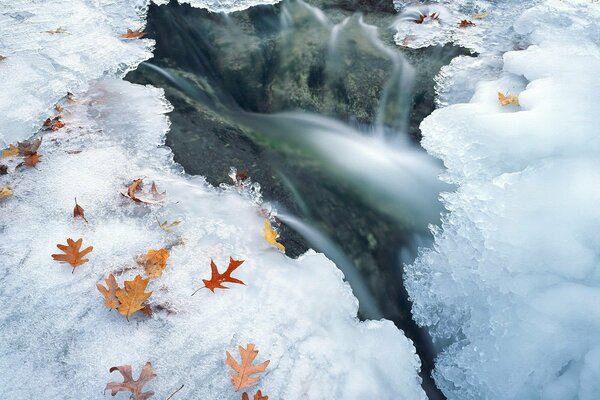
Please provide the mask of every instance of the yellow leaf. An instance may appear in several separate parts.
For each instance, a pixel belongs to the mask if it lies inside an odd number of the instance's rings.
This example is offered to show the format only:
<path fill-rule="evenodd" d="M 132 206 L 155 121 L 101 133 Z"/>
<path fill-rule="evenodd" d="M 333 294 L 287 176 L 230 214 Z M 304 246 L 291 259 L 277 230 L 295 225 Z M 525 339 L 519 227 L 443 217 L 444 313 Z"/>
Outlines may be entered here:
<path fill-rule="evenodd" d="M 520 106 L 519 102 L 518 97 L 517 95 L 504 95 L 503 93 L 499 92 L 498 93 L 498 98 L 500 102 L 500 103 L 503 107 L 509 105 Z"/>
<path fill-rule="evenodd" d="M 13 192 L 10 186 L 4 186 L 0 187 L 0 199 L 4 199 L 9 197 L 13 195 Z"/>
<path fill-rule="evenodd" d="M 161 229 L 167 232 L 173 232 L 173 228 L 174 228 L 179 225 L 182 221 L 180 220 L 176 220 L 170 223 L 167 221 L 165 221 L 162 223 L 157 219 L 158 224 Z"/>
<path fill-rule="evenodd" d="M 138 264 L 144 267 L 146 273 L 148 277 L 153 278 L 157 278 L 161 276 L 163 271 L 167 265 L 167 259 L 169 258 L 170 254 L 169 250 L 164 248 L 156 250 L 153 249 L 149 250 L 145 256 L 142 256 L 137 259 Z"/>
<path fill-rule="evenodd" d="M 285 253 L 285 248 L 282 244 L 277 242 L 277 237 L 278 239 L 279 235 L 277 231 L 273 229 L 270 223 L 266 218 L 264 221 L 264 229 L 263 227 L 264 236 L 265 240 L 269 243 L 277 248 L 283 253 Z"/>

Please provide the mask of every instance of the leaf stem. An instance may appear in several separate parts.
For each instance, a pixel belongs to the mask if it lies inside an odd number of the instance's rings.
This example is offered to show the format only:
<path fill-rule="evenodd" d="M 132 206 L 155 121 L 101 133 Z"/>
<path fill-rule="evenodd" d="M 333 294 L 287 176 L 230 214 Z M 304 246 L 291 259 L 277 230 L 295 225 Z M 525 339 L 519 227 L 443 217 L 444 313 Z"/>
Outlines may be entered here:
<path fill-rule="evenodd" d="M 169 400 L 178 392 L 184 387 L 184 384 L 182 384 L 178 389 L 169 396 L 166 400 Z"/>

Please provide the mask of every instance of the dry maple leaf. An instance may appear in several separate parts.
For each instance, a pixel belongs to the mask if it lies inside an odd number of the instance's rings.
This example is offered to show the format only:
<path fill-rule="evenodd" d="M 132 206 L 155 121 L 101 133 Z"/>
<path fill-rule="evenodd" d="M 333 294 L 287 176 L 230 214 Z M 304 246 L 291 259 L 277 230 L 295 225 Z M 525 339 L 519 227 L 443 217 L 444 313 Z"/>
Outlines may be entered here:
<path fill-rule="evenodd" d="M 12 144 L 7 148 L 2 151 L 1 159 L 2 158 L 4 158 L 16 156 L 19 154 L 19 148 L 16 146 Z"/>
<path fill-rule="evenodd" d="M 82 237 L 76 241 L 74 241 L 68 237 L 67 242 L 68 245 L 57 244 L 57 247 L 66 254 L 52 254 L 52 258 L 56 261 L 69 263 L 73 268 L 74 273 L 75 268 L 80 266 L 89 261 L 89 260 L 83 257 L 92 251 L 94 247 L 90 246 L 80 252 L 80 250 L 82 243 Z"/>
<path fill-rule="evenodd" d="M 258 390 L 253 397 L 253 400 L 267 400 L 270 398 L 267 396 L 263 396 L 261 390 Z M 245 391 L 242 395 L 242 400 L 249 400 L 249 397 L 247 393 Z"/>
<path fill-rule="evenodd" d="M 168 232 L 173 232 L 173 228 L 174 228 L 179 225 L 182 221 L 180 220 L 176 220 L 170 223 L 167 221 L 165 220 L 162 224 L 157 218 L 157 222 L 160 228 L 165 231 Z"/>
<path fill-rule="evenodd" d="M 209 280 L 204 279 L 202 280 L 205 286 L 198 289 L 192 293 L 192 297 L 197 291 L 205 287 L 213 292 L 218 288 L 223 289 L 229 289 L 221 284 L 226 282 L 240 284 L 245 285 L 245 283 L 238 279 L 231 277 L 231 274 L 246 260 L 234 260 L 231 256 L 227 270 L 223 274 L 219 274 L 217 267 L 213 260 L 211 258 L 211 279 Z"/>
<path fill-rule="evenodd" d="M 98 283 L 96 285 L 98 289 L 103 296 L 105 300 L 105 304 L 107 308 L 112 309 L 116 309 L 120 305 L 120 301 L 116 296 L 116 292 L 119 288 L 115 278 L 113 274 L 110 274 L 105 280 L 107 287 L 104 287 L 102 284 Z"/>
<path fill-rule="evenodd" d="M 250 387 L 258 381 L 258 378 L 253 376 L 264 372 L 270 362 L 269 360 L 257 365 L 252 365 L 259 351 L 254 350 L 254 344 L 248 344 L 246 350 L 242 346 L 238 346 L 238 350 L 240 354 L 242 363 L 238 364 L 236 360 L 232 357 L 230 353 L 226 351 L 226 363 L 234 370 L 229 372 L 232 377 L 231 381 L 236 391 L 242 388 Z"/>
<path fill-rule="evenodd" d="M 461 20 L 458 25 L 459 28 L 465 28 L 470 27 L 475 25 L 472 21 L 468 20 L 464 19 L 466 20 Z"/>
<path fill-rule="evenodd" d="M 134 39 L 141 38 L 146 34 L 140 30 L 135 30 L 127 29 L 127 32 L 121 35 L 121 38 L 128 39 Z"/>
<path fill-rule="evenodd" d="M 111 390 L 111 395 L 114 396 L 120 391 L 131 392 L 131 397 L 134 400 L 145 400 L 154 395 L 154 391 L 143 392 L 143 386 L 156 377 L 154 370 L 150 362 L 147 362 L 144 366 L 137 380 L 134 380 L 132 376 L 132 369 L 131 365 L 127 365 L 117 366 L 110 368 L 109 372 L 119 371 L 123 377 L 124 381 L 122 383 L 116 382 L 111 382 L 107 384 L 105 390 Z"/>
<path fill-rule="evenodd" d="M 498 98 L 502 107 L 509 105 L 520 106 L 519 102 L 518 97 L 517 95 L 504 95 L 503 93 L 499 92 L 498 93 Z"/>
<path fill-rule="evenodd" d="M 76 197 L 75 200 L 75 206 L 73 212 L 74 219 L 79 217 L 83 219 L 87 224 L 88 222 L 85 216 L 85 211 L 77 202 Z"/>
<path fill-rule="evenodd" d="M 283 244 L 277 242 L 278 236 L 279 238 L 279 233 L 274 229 L 272 227 L 270 223 L 266 218 L 264 221 L 263 231 L 265 240 L 269 243 L 274 246 L 278 249 L 283 253 L 285 253 L 285 248 Z"/>
<path fill-rule="evenodd" d="M 150 190 L 147 194 L 142 192 L 142 183 L 144 178 L 140 178 L 135 180 L 128 188 L 126 196 L 130 198 L 135 202 L 150 204 L 156 204 L 162 202 L 166 196 L 166 192 L 160 193 L 158 191 L 155 183 L 153 181 Z"/>
<path fill-rule="evenodd" d="M 143 266 L 146 273 L 148 277 L 153 278 L 157 278 L 161 276 L 163 272 L 167 265 L 167 261 L 170 255 L 169 250 L 162 248 L 158 250 L 150 249 L 145 256 L 138 257 L 137 261 L 139 265 Z"/>
<path fill-rule="evenodd" d="M 13 191 L 10 186 L 6 185 L 0 187 L 0 200 L 5 199 L 13 195 Z"/>
<path fill-rule="evenodd" d="M 124 282 L 124 289 L 120 288 L 116 290 L 116 296 L 120 303 L 117 309 L 121 314 L 126 316 L 127 318 L 137 311 L 141 310 L 145 305 L 142 304 L 149 298 L 152 292 L 145 292 L 147 286 L 150 278 L 143 279 L 140 275 L 136 275 L 134 280 Z"/>

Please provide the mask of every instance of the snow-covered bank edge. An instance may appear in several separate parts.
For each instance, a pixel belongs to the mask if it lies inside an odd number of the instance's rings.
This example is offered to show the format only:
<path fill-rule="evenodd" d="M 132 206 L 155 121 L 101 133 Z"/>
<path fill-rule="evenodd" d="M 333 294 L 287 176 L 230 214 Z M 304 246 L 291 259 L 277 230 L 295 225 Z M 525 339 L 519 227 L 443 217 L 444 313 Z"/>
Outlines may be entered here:
<path fill-rule="evenodd" d="M 15 194 L 1 202 L 1 297 L 7 301 L 0 311 L 0 397 L 15 399 L 68 399 L 97 398 L 108 381 L 116 380 L 107 370 L 114 365 L 131 364 L 136 374 L 146 361 L 152 362 L 158 376 L 146 389 L 154 389 L 158 398 L 165 398 L 183 383 L 185 387 L 178 395 L 188 398 L 240 399 L 229 383 L 224 351 L 235 352 L 237 345 L 256 344 L 260 360 L 272 360 L 258 387 L 273 399 L 337 398 L 424 399 L 418 374 L 420 364 L 413 345 L 390 321 L 357 321 L 357 302 L 339 270 L 326 257 L 310 252 L 298 260 L 290 260 L 263 240 L 263 219 L 256 205 L 239 196 L 236 190 L 218 190 L 207 185 L 201 177 L 187 177 L 173 161 L 171 151 L 163 146 L 169 123 L 165 114 L 170 110 L 161 90 L 122 82 L 121 76 L 151 55 L 151 40 L 124 41 L 118 37 L 128 29 L 142 28 L 146 1 L 96 2 L 58 1 L 39 3 L 15 1 L 1 15 L 7 29 L 2 35 L 0 71 L 3 77 L 0 122 L 5 145 L 29 138 L 50 114 L 53 106 L 68 92 L 73 92 L 75 101 L 61 101 L 63 128 L 42 133 L 41 162 L 32 168 L 13 169 L 16 159 L 2 159 L 10 165 L 9 174 L 0 177 L 2 185 L 10 184 Z M 136 314 L 127 322 L 123 316 L 105 308 L 95 285 L 115 271 L 119 282 L 142 273 L 134 260 L 151 248 L 171 247 L 171 256 L 163 276 L 149 284 L 151 306 L 160 306 L 151 318 Z M 211 258 L 223 269 L 229 256 L 246 260 L 236 276 L 247 284 L 214 293 L 204 290 L 189 296 L 210 274 Z M 83 238 L 85 246 L 94 245 L 89 262 L 73 271 L 49 257 L 68 238 Z M 168 193 L 165 205 L 138 205 L 121 194 L 133 180 L 143 176 Z M 171 234 L 158 227 L 156 220 L 184 220 Z M 89 224 L 72 217 L 74 197 L 85 210 Z M 61 15 L 60 26 L 55 23 L 57 12 Z"/>

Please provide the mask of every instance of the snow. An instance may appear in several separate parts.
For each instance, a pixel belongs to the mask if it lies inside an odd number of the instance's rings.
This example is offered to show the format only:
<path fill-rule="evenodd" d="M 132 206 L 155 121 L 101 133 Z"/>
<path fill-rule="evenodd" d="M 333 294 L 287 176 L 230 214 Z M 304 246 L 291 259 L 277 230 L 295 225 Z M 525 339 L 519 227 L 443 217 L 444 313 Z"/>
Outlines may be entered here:
<path fill-rule="evenodd" d="M 270 5 L 279 3 L 282 0 L 180 0 L 179 3 L 186 3 L 195 8 L 200 8 L 205 9 L 211 12 L 227 12 L 225 13 L 240 11 L 259 5 Z M 152 0 L 157 4 L 168 4 L 170 0 Z"/>
<path fill-rule="evenodd" d="M 595 98 L 600 88 L 600 3 L 581 0 L 522 2 L 522 12 L 509 14 L 511 22 L 500 27 L 496 35 L 508 32 L 509 42 L 479 47 L 483 58 L 457 59 L 443 71 L 438 86 L 442 105 L 449 105 L 434 112 L 421 125 L 424 147 L 448 167 L 443 179 L 458 186 L 456 191 L 442 195 L 447 212 L 440 228 L 434 228 L 435 244 L 407 268 L 407 289 L 414 302 L 413 317 L 428 329 L 445 349 L 436 361 L 435 381 L 449 399 L 597 399 L 600 395 L 600 311 L 600 272 L 597 227 L 600 220 L 600 193 L 599 130 L 597 120 L 600 106 Z M 501 107 L 496 96 L 498 91 L 519 95 L 520 106 Z M 490 15 L 503 20 L 506 6 L 490 2 Z M 477 62 L 491 67 L 478 72 Z"/>
<path fill-rule="evenodd" d="M 311 251 L 294 261 L 264 241 L 260 200 L 255 194 L 241 195 L 236 187 L 213 188 L 201 177 L 188 176 L 173 161 L 172 152 L 162 144 L 169 128 L 168 105 L 159 89 L 131 84 L 120 80 L 125 72 L 150 56 L 151 41 L 123 41 L 118 37 L 129 28 L 136 29 L 144 26 L 145 1 L 14 1 L 3 5 L 0 54 L 8 57 L 0 62 L 0 130 L 5 144 L 28 138 L 37 131 L 45 117 L 54 116 L 53 105 L 60 100 L 65 128 L 44 132 L 39 165 L 14 171 L 14 160 L 3 159 L 11 164 L 10 175 L 0 176 L 0 185 L 11 184 L 15 195 L 0 202 L 0 295 L 4 301 L 0 314 L 0 399 L 97 399 L 108 382 L 121 380 L 109 367 L 131 363 L 136 378 L 145 362 L 151 361 L 158 376 L 145 388 L 156 392 L 155 398 L 166 398 L 184 383 L 176 398 L 240 399 L 230 384 L 224 351 L 236 352 L 237 346 L 254 343 L 259 351 L 257 361 L 271 360 L 257 387 L 274 399 L 317 399 L 330 398 L 425 399 L 417 372 L 421 366 L 412 343 L 389 321 L 357 321 L 358 303 L 340 271 L 324 256 Z M 168 311 L 156 311 L 151 318 L 136 314 L 128 319 L 106 308 L 95 286 L 111 273 L 125 270 L 116 280 L 121 283 L 141 272 L 134 259 L 150 250 L 173 246 L 164 275 L 149 285 L 151 305 L 166 307 Z M 234 275 L 247 283 L 213 293 L 204 289 L 190 296 L 210 274 L 211 258 L 223 271 L 230 256 L 246 260 Z M 83 246 L 95 246 L 89 261 L 72 272 L 70 267 L 56 262 L 49 256 L 68 238 L 83 238 Z M 168 193 L 163 205 L 137 204 L 121 194 L 134 179 L 143 177 Z M 170 234 L 158 228 L 157 220 L 184 221 Z M 90 224 L 72 217 L 75 196 Z M 67 33 L 48 34 L 44 31 L 64 27 Z M 74 93 L 74 100 L 60 99 L 69 91 Z M 129 398 L 121 392 L 116 399 Z"/>

